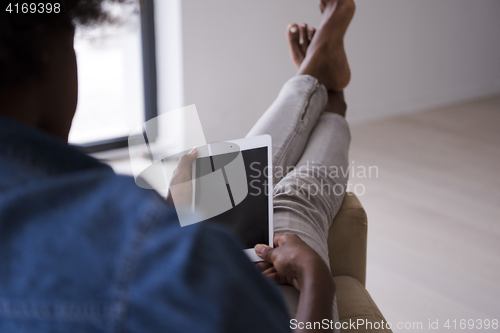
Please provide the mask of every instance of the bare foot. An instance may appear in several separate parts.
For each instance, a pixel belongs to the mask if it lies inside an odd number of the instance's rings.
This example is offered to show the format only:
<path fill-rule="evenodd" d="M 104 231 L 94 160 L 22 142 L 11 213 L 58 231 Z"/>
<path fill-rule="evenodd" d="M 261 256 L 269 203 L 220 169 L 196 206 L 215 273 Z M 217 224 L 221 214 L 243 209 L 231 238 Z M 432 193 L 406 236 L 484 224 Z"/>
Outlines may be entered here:
<path fill-rule="evenodd" d="M 311 27 L 308 29 L 306 24 L 302 24 L 300 28 L 294 23 L 287 26 L 287 37 L 289 44 L 291 58 L 295 65 L 299 68 L 306 55 L 308 47 L 314 35 L 316 30 Z M 347 107 L 344 98 L 343 91 L 338 91 L 328 90 L 328 101 L 325 110 L 327 112 L 337 113 L 344 117 L 345 117 Z"/>
<path fill-rule="evenodd" d="M 346 87 L 350 80 L 351 74 L 347 58 L 344 47 L 343 38 L 355 12 L 355 5 L 353 0 L 321 0 L 320 8 L 321 8 L 323 15 L 320 26 L 314 36 L 311 40 L 299 69 L 298 74 L 307 74 L 314 77 L 329 90 L 334 91 L 341 91 Z M 292 51 L 292 54 L 297 53 Z M 295 61 L 293 54 L 292 57 Z"/>
<path fill-rule="evenodd" d="M 293 62 L 298 69 L 305 58 L 307 49 L 316 31 L 316 29 L 312 27 L 308 27 L 306 23 L 301 24 L 300 27 L 297 24 L 293 23 L 288 25 L 287 30 L 287 39 L 289 43 L 290 55 Z"/>

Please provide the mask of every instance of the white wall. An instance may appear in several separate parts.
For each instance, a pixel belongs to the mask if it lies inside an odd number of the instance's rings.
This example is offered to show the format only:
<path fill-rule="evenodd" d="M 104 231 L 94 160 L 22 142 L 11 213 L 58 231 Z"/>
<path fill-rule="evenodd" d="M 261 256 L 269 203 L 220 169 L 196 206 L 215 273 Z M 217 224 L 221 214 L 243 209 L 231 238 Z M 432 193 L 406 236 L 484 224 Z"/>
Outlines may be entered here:
<path fill-rule="evenodd" d="M 346 44 L 352 65 L 353 81 L 345 93 L 351 107 L 349 116 L 351 120 L 359 121 L 414 111 L 500 92 L 500 1 L 494 0 L 380 0 L 376 1 L 358 1 L 358 11 L 348 35 Z"/>
<path fill-rule="evenodd" d="M 494 93 L 500 93 L 500 0 L 358 0 L 356 16 L 347 34 L 346 45 L 354 77 L 346 91 L 349 106 L 348 117 L 351 121 L 363 121 L 422 109 Z M 258 0 L 246 1 L 224 0 L 182 0 L 182 28 L 184 88 L 183 105 L 196 104 L 208 142 L 241 137 L 246 133 L 275 97 L 281 85 L 296 72 L 289 59 L 284 29 L 289 22 L 306 22 L 317 26 L 320 16 L 316 0 Z"/>

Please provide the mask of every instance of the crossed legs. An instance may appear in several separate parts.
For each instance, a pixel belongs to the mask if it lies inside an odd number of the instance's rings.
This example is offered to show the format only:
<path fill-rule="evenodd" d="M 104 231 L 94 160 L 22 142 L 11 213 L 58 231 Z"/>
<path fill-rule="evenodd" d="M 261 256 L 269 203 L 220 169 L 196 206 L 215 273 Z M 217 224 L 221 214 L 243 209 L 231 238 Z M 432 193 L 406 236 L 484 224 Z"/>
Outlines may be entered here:
<path fill-rule="evenodd" d="M 350 140 L 350 132 L 345 118 L 338 114 L 325 112 L 327 92 L 323 86 L 316 87 L 318 81 L 309 76 L 296 76 L 285 84 L 277 100 L 250 132 L 249 136 L 264 134 L 270 134 L 273 138 L 274 192 L 274 234 L 295 234 L 318 253 L 329 266 L 327 239 L 330 226 L 342 203 L 347 183 L 348 152 Z M 299 296 L 298 291 L 290 286 L 280 286 L 291 315 L 294 316 L 297 308 Z M 297 109 L 292 108 L 294 116 L 290 116 L 286 103 L 295 100 L 299 96 L 307 96 L 308 102 Z M 336 312 L 333 317 L 338 319 Z M 281 121 L 285 116 L 286 122 Z"/>
<path fill-rule="evenodd" d="M 287 34 L 293 60 L 299 68 L 298 75 L 289 80 L 283 87 L 276 100 L 253 127 L 248 136 L 269 134 L 273 137 L 274 194 L 274 233 L 292 233 L 297 235 L 318 253 L 329 267 L 327 239 L 329 228 L 342 203 L 347 184 L 348 154 L 350 139 L 350 132 L 344 117 L 346 110 L 342 90 L 350 80 L 350 72 L 343 46 L 343 37 L 354 12 L 354 3 L 350 0 L 321 0 L 321 6 L 323 17 L 321 24 L 317 31 L 309 29 L 305 26 L 289 25 Z M 293 317 L 295 313 L 299 295 L 294 288 L 287 286 L 280 286 Z"/>

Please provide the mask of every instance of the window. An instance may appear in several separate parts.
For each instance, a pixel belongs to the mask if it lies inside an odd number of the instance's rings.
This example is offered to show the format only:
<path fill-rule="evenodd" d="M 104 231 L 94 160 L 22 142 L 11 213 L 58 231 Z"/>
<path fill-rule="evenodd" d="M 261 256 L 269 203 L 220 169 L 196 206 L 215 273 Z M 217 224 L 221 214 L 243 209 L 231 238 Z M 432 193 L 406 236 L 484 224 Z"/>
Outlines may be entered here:
<path fill-rule="evenodd" d="M 141 1 L 138 9 L 130 5 L 114 5 L 110 10 L 121 19 L 122 23 L 88 30 L 78 31 L 75 37 L 75 50 L 77 55 L 79 83 L 79 100 L 68 141 L 88 153 L 96 152 L 110 149 L 126 147 L 128 143 L 128 136 L 134 128 L 157 116 L 156 75 L 154 17 L 153 0 Z M 156 138 L 156 133 L 149 137 L 150 142 Z"/>

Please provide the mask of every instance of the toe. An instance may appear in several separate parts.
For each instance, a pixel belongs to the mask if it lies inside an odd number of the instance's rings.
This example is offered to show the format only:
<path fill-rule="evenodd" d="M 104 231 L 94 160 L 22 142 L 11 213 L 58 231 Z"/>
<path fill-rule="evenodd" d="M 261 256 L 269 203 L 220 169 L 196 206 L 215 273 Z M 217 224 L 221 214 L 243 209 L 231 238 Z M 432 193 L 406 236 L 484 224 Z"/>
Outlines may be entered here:
<path fill-rule="evenodd" d="M 309 45 L 310 40 L 309 37 L 308 27 L 307 24 L 304 23 L 300 25 L 300 43 L 302 51 L 305 54 Z"/>
<path fill-rule="evenodd" d="M 292 23 L 287 26 L 287 36 L 289 41 L 295 40 L 299 41 L 300 34 L 299 33 L 298 25 L 294 23 Z"/>
<path fill-rule="evenodd" d="M 308 35 L 309 41 L 310 42 L 311 42 L 313 38 L 316 31 L 316 29 L 312 27 L 311 28 L 310 26 Z"/>
<path fill-rule="evenodd" d="M 302 51 L 302 47 L 300 43 L 301 36 L 299 28 L 297 24 L 290 24 L 287 28 L 287 37 L 289 44 L 291 57 L 296 66 L 299 67 L 304 58 L 304 54 Z"/>
<path fill-rule="evenodd" d="M 299 47 L 299 45 L 301 41 L 301 36 L 300 31 L 298 25 L 293 23 L 294 24 L 289 24 L 287 28 L 287 38 L 289 42 L 291 47 Z"/>

